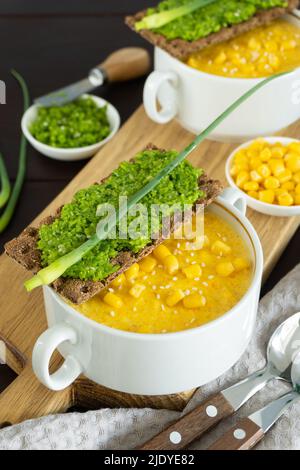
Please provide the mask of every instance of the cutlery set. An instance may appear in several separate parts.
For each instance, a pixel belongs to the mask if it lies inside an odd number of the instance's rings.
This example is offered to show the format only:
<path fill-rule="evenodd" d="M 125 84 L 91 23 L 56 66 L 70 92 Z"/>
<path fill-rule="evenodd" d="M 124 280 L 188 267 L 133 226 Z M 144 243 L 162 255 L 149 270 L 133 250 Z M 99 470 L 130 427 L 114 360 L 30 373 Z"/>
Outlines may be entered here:
<path fill-rule="evenodd" d="M 267 350 L 267 363 L 265 368 L 251 375 L 247 378 L 209 398 L 179 420 L 171 425 L 165 430 L 143 445 L 139 450 L 176 450 L 183 449 L 216 425 L 236 412 L 252 397 L 272 380 L 281 380 L 291 384 L 292 390 L 249 416 L 237 422 L 233 428 L 226 432 L 214 443 L 207 450 L 250 450 L 258 443 L 283 414 L 287 409 L 300 400 L 300 311 L 282 323 L 273 334 L 269 342 Z"/>

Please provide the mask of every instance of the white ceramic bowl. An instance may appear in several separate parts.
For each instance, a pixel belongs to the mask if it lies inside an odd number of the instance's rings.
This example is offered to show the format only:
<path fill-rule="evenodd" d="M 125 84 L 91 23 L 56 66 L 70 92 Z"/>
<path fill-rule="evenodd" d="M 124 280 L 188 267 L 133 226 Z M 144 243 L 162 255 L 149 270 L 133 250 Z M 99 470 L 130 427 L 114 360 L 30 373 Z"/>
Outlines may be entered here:
<path fill-rule="evenodd" d="M 161 124 L 167 123 L 175 117 L 182 126 L 193 133 L 198 134 L 205 129 L 212 122 L 231 104 L 263 79 L 255 79 L 231 78 L 213 75 L 199 71 L 178 60 L 159 48 L 155 48 L 155 70 L 147 79 L 144 91 L 144 103 L 147 114 L 154 121 Z M 258 136 L 271 135 L 294 122 L 300 118 L 300 67 L 291 73 L 275 80 L 259 91 L 244 103 L 236 110 L 210 135 L 210 139 L 225 141 L 244 141 Z M 300 20 L 288 14 L 285 19 L 300 27 Z M 157 108 L 157 102 L 160 102 L 160 109 Z"/>
<path fill-rule="evenodd" d="M 140 334 L 122 331 L 101 325 L 87 318 L 76 311 L 49 287 L 44 287 L 44 296 L 46 312 L 49 328 L 38 340 L 33 351 L 33 368 L 40 381 L 47 387 L 53 390 L 59 390 L 68 386 L 82 373 L 87 377 L 97 383 L 116 390 L 133 394 L 158 395 L 178 393 L 210 382 L 225 372 L 236 363 L 244 352 L 251 338 L 255 325 L 263 266 L 263 253 L 259 239 L 253 227 L 245 216 L 246 207 L 245 200 L 235 191 L 229 188 L 209 209 L 223 217 L 242 236 L 250 251 L 253 263 L 253 275 L 250 287 L 241 300 L 229 311 L 218 319 L 197 328 L 169 334 Z M 56 348 L 66 360 L 58 371 L 50 376 L 49 365 L 51 356 Z"/>
<path fill-rule="evenodd" d="M 104 145 L 110 140 L 111 140 L 118 130 L 120 126 L 120 116 L 116 108 L 104 99 L 94 95 L 83 95 L 83 97 L 91 97 L 99 108 L 107 105 L 107 114 L 110 125 L 111 131 L 107 138 L 95 144 L 88 146 L 77 148 L 73 148 L 69 149 L 52 147 L 39 141 L 33 137 L 29 130 L 30 125 L 36 119 L 38 105 L 31 106 L 24 114 L 21 123 L 22 130 L 26 138 L 36 150 L 44 155 L 53 159 L 67 161 L 74 161 L 88 158 L 92 156 Z"/>
<path fill-rule="evenodd" d="M 241 149 L 247 147 L 257 139 L 254 139 L 243 144 L 236 148 L 227 159 L 225 171 L 227 180 L 230 186 L 238 191 L 240 195 L 246 197 L 247 205 L 253 209 L 261 213 L 273 216 L 287 217 L 300 215 L 300 205 L 292 206 L 287 207 L 274 204 L 270 204 L 262 202 L 256 199 L 251 197 L 237 186 L 232 177 L 230 173 L 230 170 L 232 166 L 233 160 L 237 152 Z M 266 137 L 263 139 L 272 144 L 279 142 L 284 145 L 294 142 L 300 142 L 299 140 L 290 138 L 276 136 L 274 137 Z"/>

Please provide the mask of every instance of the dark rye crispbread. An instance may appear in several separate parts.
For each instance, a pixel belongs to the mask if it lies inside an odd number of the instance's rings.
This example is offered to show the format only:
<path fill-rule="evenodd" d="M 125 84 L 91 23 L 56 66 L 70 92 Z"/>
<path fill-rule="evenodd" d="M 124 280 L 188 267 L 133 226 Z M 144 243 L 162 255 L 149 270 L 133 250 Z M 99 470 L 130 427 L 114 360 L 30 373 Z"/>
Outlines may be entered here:
<path fill-rule="evenodd" d="M 275 7 L 268 10 L 261 10 L 254 16 L 247 21 L 228 27 L 222 29 L 218 32 L 197 40 L 191 42 L 181 39 L 177 39 L 169 40 L 162 35 L 150 30 L 143 29 L 137 33 L 154 45 L 166 51 L 177 59 L 184 60 L 188 58 L 188 56 L 205 48 L 211 45 L 221 43 L 241 34 L 245 33 L 260 26 L 268 24 L 287 13 L 298 7 L 300 2 L 299 0 L 289 0 L 286 8 Z M 125 21 L 128 26 L 136 32 L 135 27 L 135 23 L 143 19 L 146 14 L 146 9 L 132 16 L 125 17 Z"/>
<path fill-rule="evenodd" d="M 113 261 L 114 264 L 120 264 L 120 269 L 102 281 L 85 281 L 78 279 L 60 278 L 55 281 L 52 286 L 59 294 L 70 301 L 75 304 L 80 304 L 87 301 L 109 285 L 110 282 L 136 262 L 140 260 L 152 252 L 154 248 L 163 242 L 176 228 L 176 224 L 171 224 L 171 229 L 169 233 L 165 233 L 160 238 L 153 240 L 152 244 L 145 247 L 142 251 L 137 254 L 130 252 L 122 252 Z M 46 224 L 51 224 L 60 215 L 61 209 L 60 207 L 54 215 L 49 216 L 41 221 L 38 227 L 28 227 L 16 238 L 12 240 L 5 245 L 5 253 L 29 271 L 36 273 L 42 268 L 41 261 L 41 255 L 37 245 L 39 234 L 39 227 Z M 199 179 L 199 186 L 206 194 L 205 198 L 200 200 L 195 203 L 195 211 L 197 204 L 197 209 L 203 208 L 207 206 L 219 195 L 222 190 L 221 182 L 210 179 L 204 174 Z M 147 149 L 159 149 L 150 144 Z M 94 184 L 102 184 L 103 180 Z"/>

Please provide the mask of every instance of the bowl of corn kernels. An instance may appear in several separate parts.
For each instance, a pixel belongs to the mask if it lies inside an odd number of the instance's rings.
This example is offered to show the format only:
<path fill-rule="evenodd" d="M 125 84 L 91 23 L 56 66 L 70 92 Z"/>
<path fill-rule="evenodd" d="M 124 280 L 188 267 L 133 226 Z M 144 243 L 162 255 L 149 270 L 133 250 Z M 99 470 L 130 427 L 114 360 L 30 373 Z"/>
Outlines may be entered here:
<path fill-rule="evenodd" d="M 226 177 L 230 185 L 240 191 L 247 200 L 248 206 L 257 211 L 266 214 L 276 216 L 291 216 L 300 215 L 300 140 L 282 137 L 265 137 L 267 138 L 253 140 L 246 142 L 233 151 L 229 157 L 226 164 Z"/>

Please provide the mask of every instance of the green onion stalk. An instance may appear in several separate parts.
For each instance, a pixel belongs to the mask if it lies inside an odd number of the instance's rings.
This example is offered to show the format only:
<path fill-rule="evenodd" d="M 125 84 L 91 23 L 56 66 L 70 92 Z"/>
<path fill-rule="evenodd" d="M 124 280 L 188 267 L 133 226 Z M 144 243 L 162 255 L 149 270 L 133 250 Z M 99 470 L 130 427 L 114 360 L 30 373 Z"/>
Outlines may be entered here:
<path fill-rule="evenodd" d="M 24 182 L 26 170 L 26 146 L 27 146 L 25 137 L 22 134 L 21 139 L 19 153 L 19 162 L 17 175 L 11 194 L 10 198 L 0 218 L 0 233 L 2 233 L 5 229 L 9 223 L 14 213 L 21 191 Z M 24 112 L 27 110 L 30 104 L 29 94 L 27 86 L 23 78 L 19 73 L 14 70 L 10 71 L 14 77 L 20 85 L 23 95 L 23 102 Z"/>
<path fill-rule="evenodd" d="M 218 0 L 194 0 L 186 4 L 179 7 L 146 16 L 140 21 L 136 22 L 135 27 L 136 31 L 139 31 L 143 29 L 154 29 L 159 28 L 181 17 L 191 13 L 194 11 L 217 1 Z"/>
<path fill-rule="evenodd" d="M 44 285 L 49 285 L 65 273 L 66 270 L 78 262 L 92 249 L 111 232 L 125 215 L 130 208 L 138 202 L 158 185 L 162 179 L 170 173 L 194 150 L 233 112 L 243 103 L 259 90 L 270 82 L 290 72 L 285 72 L 270 77 L 260 82 L 248 91 L 232 104 L 216 119 L 179 154 L 148 183 L 128 199 L 128 206 L 119 207 L 115 214 L 113 214 L 109 217 L 105 226 L 101 226 L 97 234 L 95 234 L 83 244 L 39 271 L 36 275 L 24 284 L 28 292 L 39 286 Z"/>
<path fill-rule="evenodd" d="M 9 198 L 10 192 L 10 183 L 8 175 L 4 161 L 2 154 L 0 152 L 0 178 L 1 182 L 0 201 L 0 209 L 4 207 L 7 202 Z"/>

